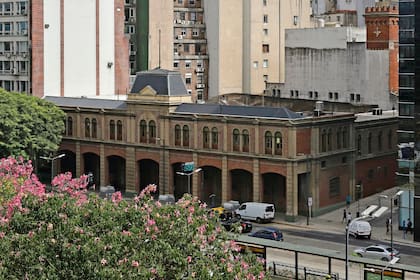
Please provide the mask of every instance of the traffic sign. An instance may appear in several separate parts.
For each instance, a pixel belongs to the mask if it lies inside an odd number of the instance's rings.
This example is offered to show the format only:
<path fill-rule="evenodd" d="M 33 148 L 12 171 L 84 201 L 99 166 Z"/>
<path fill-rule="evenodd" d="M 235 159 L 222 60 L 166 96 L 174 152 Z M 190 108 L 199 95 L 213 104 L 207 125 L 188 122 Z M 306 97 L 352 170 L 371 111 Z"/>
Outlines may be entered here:
<path fill-rule="evenodd" d="M 194 170 L 194 162 L 185 162 L 182 166 L 183 172 L 193 172 Z"/>

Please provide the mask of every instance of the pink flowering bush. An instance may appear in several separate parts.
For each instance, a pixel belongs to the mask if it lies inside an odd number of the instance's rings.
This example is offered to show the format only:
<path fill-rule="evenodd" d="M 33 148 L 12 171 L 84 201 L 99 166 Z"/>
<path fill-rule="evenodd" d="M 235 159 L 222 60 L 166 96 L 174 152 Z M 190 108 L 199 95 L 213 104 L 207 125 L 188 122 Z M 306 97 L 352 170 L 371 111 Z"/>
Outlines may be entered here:
<path fill-rule="evenodd" d="M 46 193 L 45 188 L 32 173 L 30 162 L 26 163 L 9 158 L 1 161 L 0 170 L 0 279 L 247 279 L 263 279 L 268 278 L 264 270 L 264 264 L 251 254 L 241 254 L 238 247 L 221 227 L 217 220 L 200 201 L 187 195 L 173 205 L 162 205 L 150 196 L 157 186 L 149 185 L 140 195 L 129 201 L 122 199 L 121 194 L 116 192 L 110 199 L 101 199 L 95 194 L 88 194 L 85 189 L 86 177 L 73 179 L 70 174 L 59 174 L 52 182 L 54 192 Z"/>

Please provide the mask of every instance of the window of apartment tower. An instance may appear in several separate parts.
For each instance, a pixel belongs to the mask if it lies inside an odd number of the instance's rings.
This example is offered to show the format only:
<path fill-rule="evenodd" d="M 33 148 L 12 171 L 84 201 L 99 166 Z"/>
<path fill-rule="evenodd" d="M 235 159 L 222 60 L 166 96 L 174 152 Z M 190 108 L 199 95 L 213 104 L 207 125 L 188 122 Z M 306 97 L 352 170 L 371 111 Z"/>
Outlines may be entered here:
<path fill-rule="evenodd" d="M 371 153 L 372 151 L 372 133 L 369 133 L 368 136 L 368 153 Z"/>
<path fill-rule="evenodd" d="M 263 16 L 263 23 L 268 23 L 268 15 L 266 14 L 264 15 Z"/>
<path fill-rule="evenodd" d="M 204 96 L 203 98 L 203 90 L 197 90 L 197 100 L 203 100 Z"/>
<path fill-rule="evenodd" d="M 266 36 L 268 36 L 268 29 L 266 28 L 263 29 L 263 34 Z"/>
<path fill-rule="evenodd" d="M 184 52 L 189 53 L 190 51 L 190 44 L 186 44 L 182 45 L 184 46 Z"/>
<path fill-rule="evenodd" d="M 156 143 L 156 125 L 155 121 L 151 120 L 150 122 L 149 120 L 149 143 Z"/>
<path fill-rule="evenodd" d="M 327 142 L 328 150 L 332 150 L 332 132 L 330 128 L 328 131 L 327 140 Z"/>
<path fill-rule="evenodd" d="M 109 124 L 109 136 L 110 140 L 115 140 L 115 121 L 113 120 L 111 120 Z"/>
<path fill-rule="evenodd" d="M 188 85 L 190 85 L 192 80 L 192 77 L 190 76 L 186 76 L 185 79 L 185 83 Z"/>
<path fill-rule="evenodd" d="M 179 15 L 181 20 L 185 20 L 186 19 L 185 14 L 185 12 L 180 12 L 180 14 Z M 182 0 L 181 0 L 177 2 L 181 3 L 179 4 L 182 4 Z"/>
<path fill-rule="evenodd" d="M 190 20 L 194 22 L 197 20 L 197 14 L 195 12 L 191 12 L 190 15 Z"/>
<path fill-rule="evenodd" d="M 263 53 L 269 53 L 269 44 L 263 44 L 262 47 Z"/>
<path fill-rule="evenodd" d="M 195 49 L 195 53 L 196 55 L 200 55 L 201 53 L 201 48 L 202 50 L 201 45 L 202 44 L 194 44 Z"/>
<path fill-rule="evenodd" d="M 342 134 L 341 129 L 342 128 L 338 128 L 336 135 L 336 143 L 337 149 L 341 149 L 342 140 L 341 139 Z"/>
<path fill-rule="evenodd" d="M 183 141 L 183 145 L 184 147 L 188 147 L 189 145 L 189 128 L 186 124 L 185 126 L 184 124 L 182 133 Z"/>
<path fill-rule="evenodd" d="M 361 101 L 361 97 L 360 94 L 356 94 L 356 101 L 359 102 Z"/>
<path fill-rule="evenodd" d="M 179 61 L 174 61 L 173 65 L 175 67 L 173 68 L 178 68 L 179 66 Z"/>
<path fill-rule="evenodd" d="M 90 120 L 89 118 L 85 118 L 85 137 L 89 138 L 90 136 Z"/>
<path fill-rule="evenodd" d="M 275 154 L 278 155 L 282 155 L 282 136 L 280 132 L 276 132 L 275 135 Z"/>
<path fill-rule="evenodd" d="M 272 154 L 272 133 L 269 131 L 268 130 L 265 134 L 265 154 Z"/>
<path fill-rule="evenodd" d="M 265 83 L 266 82 L 268 81 L 268 75 L 263 75 L 263 79 Z"/>
<path fill-rule="evenodd" d="M 180 146 L 181 144 L 181 129 L 180 125 L 175 125 L 175 144 L 176 146 Z"/>
<path fill-rule="evenodd" d="M 343 148 L 348 148 L 348 133 L 347 128 L 343 128 L 342 130 L 342 134 Z"/>
<path fill-rule="evenodd" d="M 338 98 L 338 93 L 336 91 L 334 94 L 334 99 L 337 100 Z"/>
<path fill-rule="evenodd" d="M 212 139 L 211 138 L 212 142 L 212 148 L 214 149 L 218 149 L 218 131 L 216 127 L 215 127 L 211 129 L 213 130 L 212 131 L 211 135 Z"/>
<path fill-rule="evenodd" d="M 232 145 L 233 143 L 233 151 L 239 151 L 240 143 L 240 133 L 238 129 L 234 129 L 233 132 Z"/>
<path fill-rule="evenodd" d="M 263 62 L 263 66 L 264 68 L 268 68 L 268 63 L 269 65 L 268 60 L 269 59 L 264 59 Z"/>
<path fill-rule="evenodd" d="M 191 61 L 185 61 L 185 68 L 191 68 Z"/>
<path fill-rule="evenodd" d="M 145 143 L 147 142 L 147 124 L 145 120 L 141 120 L 139 125 L 140 127 L 140 142 Z"/>
<path fill-rule="evenodd" d="M 204 127 L 203 130 L 203 148 L 209 148 L 210 146 L 210 132 L 208 127 Z"/>
<path fill-rule="evenodd" d="M 97 138 L 97 120 L 94 118 L 93 117 L 91 124 L 91 137 L 93 138 Z"/>
<path fill-rule="evenodd" d="M 249 134 L 248 130 L 243 130 L 242 133 L 242 151 L 245 152 L 249 152 Z"/>
<path fill-rule="evenodd" d="M 121 142 L 122 138 L 122 134 L 124 133 L 122 133 L 123 127 L 122 122 L 123 121 L 119 120 L 117 122 L 117 140 L 120 140 Z"/>
<path fill-rule="evenodd" d="M 267 6 L 267 0 L 263 0 L 263 6 Z"/>
<path fill-rule="evenodd" d="M 325 129 L 322 131 L 321 138 L 321 152 L 325 152 L 327 147 L 327 133 Z"/>

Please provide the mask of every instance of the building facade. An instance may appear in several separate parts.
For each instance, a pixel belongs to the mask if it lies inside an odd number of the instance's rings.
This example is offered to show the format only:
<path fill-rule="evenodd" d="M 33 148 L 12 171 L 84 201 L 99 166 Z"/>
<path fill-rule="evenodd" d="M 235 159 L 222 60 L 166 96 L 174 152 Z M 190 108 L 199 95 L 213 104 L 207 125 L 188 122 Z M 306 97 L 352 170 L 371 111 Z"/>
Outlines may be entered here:
<path fill-rule="evenodd" d="M 267 83 L 266 95 L 282 98 L 287 98 L 326 101 L 330 102 L 349 103 L 356 105 L 366 104 L 378 106 L 385 110 L 397 109 L 398 66 L 396 51 L 396 46 L 389 49 L 388 45 L 394 44 L 395 37 L 391 40 L 385 35 L 383 40 L 387 47 L 381 49 L 366 39 L 366 33 L 373 33 L 376 28 L 376 24 L 368 24 L 366 29 L 362 28 L 342 27 L 287 30 L 286 35 L 286 79 L 285 84 Z"/>
<path fill-rule="evenodd" d="M 284 108 L 248 106 L 232 106 L 216 104 L 191 104 L 189 94 L 174 84 L 180 85 L 181 75 L 170 71 L 154 70 L 150 75 L 146 73 L 136 76 L 144 81 L 136 80 L 137 90 L 129 95 L 126 101 L 105 100 L 78 98 L 50 97 L 46 99 L 60 106 L 66 113 L 66 131 L 59 151 L 67 156 L 59 160 L 59 172 L 70 171 L 77 176 L 93 172 L 96 186 L 114 185 L 118 190 L 128 193 L 137 193 L 148 184 L 157 183 L 160 194 L 172 194 L 177 198 L 190 191 L 204 201 L 210 202 L 210 196 L 214 193 L 216 204 L 231 200 L 273 202 L 278 210 L 286 214 L 287 219 L 294 220 L 299 213 L 307 213 L 307 197 L 313 197 L 313 211 L 315 215 L 344 204 L 348 197 L 355 198 L 357 182 L 363 185 L 363 192 L 367 194 L 394 186 L 392 180 L 395 169 L 389 162 L 395 162 L 395 134 L 398 118 L 388 113 L 361 118 L 352 113 L 322 112 L 316 116 L 308 113 L 296 113 Z M 386 135 L 382 150 L 363 150 L 355 152 L 355 140 L 359 136 L 369 140 L 372 146 L 377 146 L 376 141 L 383 140 L 378 135 Z M 193 162 L 194 167 L 202 171 L 186 176 L 182 176 L 182 163 Z M 387 166 L 387 173 L 365 174 L 371 166 Z M 162 88 L 161 79 L 167 79 L 168 88 Z M 369 128 L 369 123 L 376 128 L 373 132 Z M 376 183 L 376 176 L 384 176 Z"/>
<path fill-rule="evenodd" d="M 399 59 L 399 117 L 400 121 L 398 133 L 399 146 L 401 150 L 399 154 L 397 180 L 398 184 L 406 186 L 414 192 L 414 216 L 409 215 L 414 224 L 414 241 L 420 241 L 420 201 L 420 165 L 419 161 L 420 141 L 419 113 L 420 111 L 420 95 L 416 92 L 417 88 L 420 83 L 420 73 L 417 66 L 419 62 L 420 45 L 418 33 L 420 29 L 418 18 L 420 15 L 420 6 L 413 0 L 399 0 Z"/>
<path fill-rule="evenodd" d="M 0 86 L 8 91 L 25 92 L 29 93 L 31 86 L 31 80 L 30 39 L 30 14 L 29 1 L 22 1 L 0 0 Z"/>

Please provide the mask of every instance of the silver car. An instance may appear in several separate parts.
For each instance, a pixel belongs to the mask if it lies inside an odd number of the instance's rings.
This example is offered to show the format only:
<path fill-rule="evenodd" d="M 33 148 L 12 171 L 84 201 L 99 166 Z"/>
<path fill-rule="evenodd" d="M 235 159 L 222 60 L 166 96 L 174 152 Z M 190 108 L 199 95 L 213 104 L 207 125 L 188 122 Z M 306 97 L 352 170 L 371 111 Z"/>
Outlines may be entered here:
<path fill-rule="evenodd" d="M 371 245 L 366 247 L 354 249 L 354 253 L 361 257 L 363 257 L 381 260 L 386 261 L 390 261 L 395 257 L 400 258 L 400 252 L 394 248 L 392 251 L 390 246 L 382 245 L 378 244 L 380 245 Z"/>

